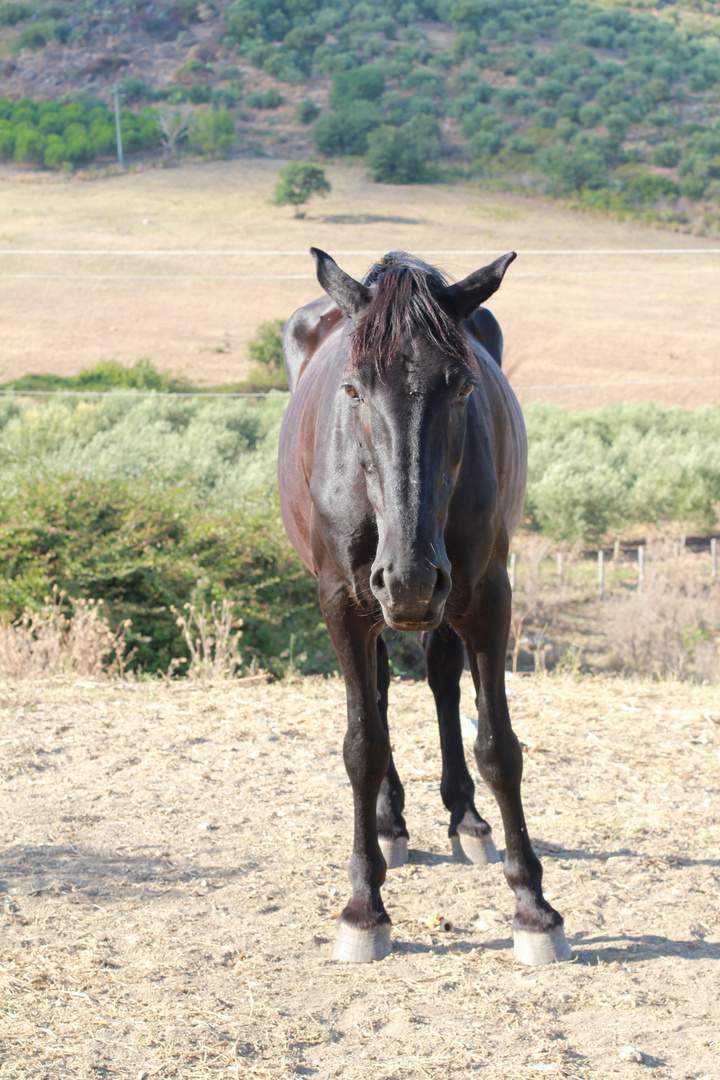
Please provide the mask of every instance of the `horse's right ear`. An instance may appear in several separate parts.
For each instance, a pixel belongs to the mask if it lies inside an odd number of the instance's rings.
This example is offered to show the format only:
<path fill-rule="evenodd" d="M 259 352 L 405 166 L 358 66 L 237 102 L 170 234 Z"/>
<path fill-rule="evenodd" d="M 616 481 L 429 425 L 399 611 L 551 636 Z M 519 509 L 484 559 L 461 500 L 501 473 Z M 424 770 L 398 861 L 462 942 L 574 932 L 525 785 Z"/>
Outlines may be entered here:
<path fill-rule="evenodd" d="M 487 266 L 475 272 L 459 282 L 446 288 L 443 297 L 445 305 L 452 317 L 458 321 L 468 318 L 475 310 L 497 291 L 508 267 L 516 257 L 516 252 L 512 251 L 502 256 Z"/>
<path fill-rule="evenodd" d="M 315 262 L 317 278 L 323 289 L 335 302 L 342 313 L 356 325 L 370 303 L 371 294 L 369 288 L 351 277 L 340 268 L 330 255 L 320 249 L 311 247 L 310 252 Z"/>

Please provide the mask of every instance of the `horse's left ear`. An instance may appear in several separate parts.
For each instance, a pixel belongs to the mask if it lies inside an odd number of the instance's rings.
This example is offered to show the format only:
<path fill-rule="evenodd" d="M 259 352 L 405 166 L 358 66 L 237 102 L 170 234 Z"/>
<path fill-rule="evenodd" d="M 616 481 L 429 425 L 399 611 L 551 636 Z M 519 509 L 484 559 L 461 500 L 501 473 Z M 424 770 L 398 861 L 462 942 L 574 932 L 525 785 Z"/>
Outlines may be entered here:
<path fill-rule="evenodd" d="M 370 302 L 371 293 L 368 287 L 357 281 L 341 269 L 329 254 L 319 249 L 313 247 L 309 250 L 315 262 L 318 281 L 328 295 L 333 299 L 344 315 L 356 325 Z"/>
<path fill-rule="evenodd" d="M 443 305 L 454 320 L 459 322 L 466 318 L 497 291 L 508 267 L 517 256 L 517 252 L 509 252 L 485 267 L 471 274 L 459 282 L 445 289 L 442 297 Z"/>

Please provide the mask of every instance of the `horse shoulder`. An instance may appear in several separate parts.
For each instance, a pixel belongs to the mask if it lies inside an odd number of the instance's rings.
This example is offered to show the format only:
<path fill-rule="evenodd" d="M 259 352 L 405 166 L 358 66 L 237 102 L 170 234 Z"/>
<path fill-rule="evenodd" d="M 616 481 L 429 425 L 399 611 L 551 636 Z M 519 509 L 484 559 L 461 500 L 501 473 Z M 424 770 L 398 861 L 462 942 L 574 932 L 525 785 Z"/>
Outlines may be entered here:
<path fill-rule="evenodd" d="M 296 310 L 285 325 L 283 336 L 283 349 L 285 366 L 290 390 L 294 391 L 301 376 L 310 360 L 322 342 L 344 317 L 333 301 L 326 295 Z"/>

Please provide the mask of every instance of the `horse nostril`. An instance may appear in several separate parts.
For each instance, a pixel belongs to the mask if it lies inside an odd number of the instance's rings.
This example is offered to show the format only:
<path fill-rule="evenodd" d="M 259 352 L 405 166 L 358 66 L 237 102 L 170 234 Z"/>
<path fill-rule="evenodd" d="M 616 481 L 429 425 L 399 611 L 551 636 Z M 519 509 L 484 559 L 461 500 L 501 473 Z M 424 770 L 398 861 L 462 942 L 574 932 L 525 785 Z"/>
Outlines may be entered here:
<path fill-rule="evenodd" d="M 448 595 L 451 589 L 451 576 L 448 570 L 443 567 L 437 567 L 437 573 L 434 593 L 443 597 Z"/>
<path fill-rule="evenodd" d="M 384 577 L 384 569 L 380 567 L 374 570 L 371 576 L 370 581 L 371 589 L 376 596 L 379 593 L 385 593 L 386 589 Z"/>

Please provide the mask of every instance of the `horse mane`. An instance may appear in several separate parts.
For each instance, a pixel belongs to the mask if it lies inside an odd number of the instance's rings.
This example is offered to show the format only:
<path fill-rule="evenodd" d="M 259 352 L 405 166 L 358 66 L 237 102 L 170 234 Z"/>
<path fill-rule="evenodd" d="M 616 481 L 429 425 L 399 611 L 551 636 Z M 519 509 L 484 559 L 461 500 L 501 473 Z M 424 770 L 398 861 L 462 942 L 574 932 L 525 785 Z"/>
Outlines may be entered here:
<path fill-rule="evenodd" d="M 369 306 L 352 335 L 350 362 L 357 371 L 370 363 L 380 375 L 392 362 L 398 352 L 402 338 L 406 335 L 423 338 L 441 349 L 446 357 L 468 367 L 473 361 L 466 338 L 440 303 L 440 293 L 448 284 L 446 277 L 439 269 L 405 252 L 395 251 L 387 254 L 371 267 L 362 284 L 375 286 Z"/>

